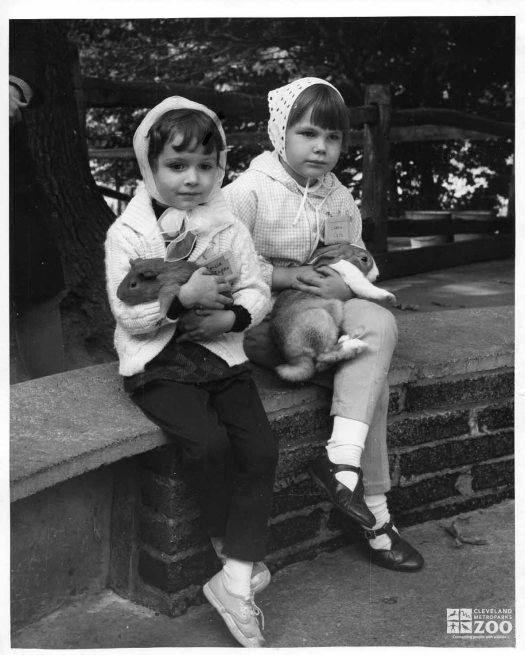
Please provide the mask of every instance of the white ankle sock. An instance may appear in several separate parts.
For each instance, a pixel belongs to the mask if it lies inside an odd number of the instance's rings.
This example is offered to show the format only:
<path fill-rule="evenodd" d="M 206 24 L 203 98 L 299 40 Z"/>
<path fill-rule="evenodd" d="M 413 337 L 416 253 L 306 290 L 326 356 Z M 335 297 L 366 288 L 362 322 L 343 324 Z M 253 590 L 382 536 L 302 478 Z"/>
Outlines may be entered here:
<path fill-rule="evenodd" d="M 227 589 L 234 594 L 247 598 L 251 595 L 250 585 L 253 562 L 244 561 L 231 558 L 227 558 L 222 570 Z"/>
<path fill-rule="evenodd" d="M 327 454 L 330 461 L 335 464 L 346 464 L 360 467 L 361 458 L 369 428 L 367 424 L 353 419 L 349 419 L 335 415 L 333 425 L 333 430 L 330 438 L 326 446 Z M 358 474 L 350 471 L 343 471 L 336 474 L 336 479 L 353 491 L 358 481 Z"/>
<path fill-rule="evenodd" d="M 390 519 L 390 515 L 385 494 L 378 494 L 374 495 L 365 495 L 364 499 L 367 506 L 376 519 L 376 522 L 372 529 L 376 530 L 384 526 Z M 392 544 L 390 537 L 386 534 L 382 534 L 375 538 L 368 541 L 372 549 L 379 549 L 388 550 L 391 548 Z M 394 526 L 394 529 L 397 533 L 397 529 Z"/>

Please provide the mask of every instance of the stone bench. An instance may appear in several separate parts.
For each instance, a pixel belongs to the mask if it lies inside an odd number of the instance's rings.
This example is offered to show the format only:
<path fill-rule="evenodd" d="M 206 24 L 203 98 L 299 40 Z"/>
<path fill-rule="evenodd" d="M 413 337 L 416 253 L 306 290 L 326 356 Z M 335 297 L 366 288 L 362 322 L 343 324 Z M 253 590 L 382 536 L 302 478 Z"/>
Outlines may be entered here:
<path fill-rule="evenodd" d="M 199 599 L 202 580 L 218 566 L 202 533 L 192 490 L 181 479 L 177 454 L 164 434 L 144 417 L 123 392 L 115 363 L 77 370 L 11 386 L 12 610 L 14 625 L 27 623 L 72 598 L 110 586 L 123 595 L 173 615 Z M 391 393 L 388 435 L 392 482 L 391 505 L 401 526 L 494 503 L 512 494 L 513 412 L 513 309 L 505 307 L 399 314 L 400 340 L 390 373 Z M 255 378 L 272 425 L 280 441 L 280 456 L 270 531 L 268 564 L 275 568 L 353 539 L 354 531 L 310 483 L 305 464 L 321 450 L 331 428 L 328 413 L 330 391 L 314 385 L 293 387 L 280 382 L 271 372 L 255 370 Z"/>

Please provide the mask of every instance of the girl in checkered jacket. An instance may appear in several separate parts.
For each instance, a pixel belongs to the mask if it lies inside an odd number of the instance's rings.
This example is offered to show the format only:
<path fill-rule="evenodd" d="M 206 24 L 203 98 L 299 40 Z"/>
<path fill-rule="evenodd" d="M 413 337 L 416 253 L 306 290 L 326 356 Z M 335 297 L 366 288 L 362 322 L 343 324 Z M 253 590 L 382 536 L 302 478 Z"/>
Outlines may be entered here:
<path fill-rule="evenodd" d="M 165 99 L 147 114 L 134 135 L 134 150 L 145 183 L 109 229 L 105 243 L 107 288 L 111 308 L 116 320 L 115 342 L 125 389 L 148 418 L 166 431 L 181 448 L 184 468 L 198 490 L 204 523 L 223 568 L 204 585 L 204 594 L 220 615 L 233 635 L 244 647 L 260 647 L 265 643 L 258 623 L 260 612 L 253 595 L 268 585 L 271 576 L 263 561 L 278 450 L 243 350 L 243 330 L 261 321 L 270 308 L 270 290 L 261 278 L 253 243 L 246 227 L 228 210 L 220 189 L 226 162 L 225 134 L 216 115 L 204 106 L 179 97 Z M 180 289 L 167 312 L 162 312 L 158 298 L 128 306 L 116 293 L 135 258 L 194 262 L 200 266 Z M 224 274 L 207 275 L 205 267 Z"/>
<path fill-rule="evenodd" d="M 392 312 L 372 302 L 352 297 L 349 289 L 336 272 L 329 268 L 316 271 L 305 264 L 318 246 L 346 241 L 363 246 L 360 214 L 350 192 L 331 172 L 347 144 L 349 125 L 347 109 L 339 92 L 329 82 L 316 78 L 303 78 L 270 92 L 268 97 L 270 113 L 268 131 L 274 150 L 257 156 L 246 171 L 223 190 L 230 208 L 251 231 L 265 278 L 274 292 L 294 288 L 327 298 L 338 298 L 345 301 L 344 333 L 367 342 L 367 349 L 355 359 L 339 364 L 334 374 L 332 407 L 333 429 L 325 450 L 310 466 L 311 475 L 338 508 L 362 526 L 373 562 L 395 571 L 415 571 L 422 567 L 423 559 L 419 552 L 399 536 L 389 513 L 386 494 L 391 487 L 386 438 L 386 424 L 389 392 L 387 376 L 397 339 L 397 328 Z M 267 320 L 245 334 L 245 349 L 251 360 L 260 365 L 273 368 L 282 361 L 271 342 Z"/>

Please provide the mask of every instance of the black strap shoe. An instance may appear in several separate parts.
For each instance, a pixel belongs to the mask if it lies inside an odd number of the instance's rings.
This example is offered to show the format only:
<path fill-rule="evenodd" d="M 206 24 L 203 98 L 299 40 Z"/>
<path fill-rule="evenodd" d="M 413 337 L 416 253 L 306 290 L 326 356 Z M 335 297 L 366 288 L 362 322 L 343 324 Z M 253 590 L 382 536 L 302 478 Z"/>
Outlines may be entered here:
<path fill-rule="evenodd" d="M 375 523 L 375 518 L 364 502 L 364 490 L 361 469 L 350 465 L 342 465 L 331 463 L 326 454 L 319 457 L 310 464 L 309 469 L 313 479 L 328 495 L 333 504 L 346 515 L 364 527 L 372 527 Z M 335 474 L 342 471 L 351 471 L 358 474 L 358 481 L 354 490 L 352 491 L 336 479 Z"/>
<path fill-rule="evenodd" d="M 382 549 L 374 549 L 369 546 L 372 561 L 378 565 L 391 570 L 402 572 L 414 572 L 420 570 L 424 564 L 424 559 L 420 553 L 397 533 L 393 528 L 393 521 L 391 517 L 388 522 L 380 528 L 376 530 L 372 530 L 364 529 L 364 537 L 369 540 L 386 533 L 391 538 L 392 546 L 390 550 Z"/>

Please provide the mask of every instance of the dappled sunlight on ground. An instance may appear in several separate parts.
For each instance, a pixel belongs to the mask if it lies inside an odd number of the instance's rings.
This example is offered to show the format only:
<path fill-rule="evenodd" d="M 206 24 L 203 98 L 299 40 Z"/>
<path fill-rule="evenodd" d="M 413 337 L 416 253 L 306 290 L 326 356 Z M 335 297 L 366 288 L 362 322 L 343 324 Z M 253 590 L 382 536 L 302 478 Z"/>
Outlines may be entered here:
<path fill-rule="evenodd" d="M 395 293 L 399 306 L 395 311 L 437 311 L 441 310 L 510 305 L 514 305 L 514 261 L 509 259 L 457 267 L 430 273 L 390 280 L 378 285 Z"/>
<path fill-rule="evenodd" d="M 501 294 L 501 287 L 497 286 L 497 283 L 479 283 L 450 284 L 443 286 L 439 291 L 442 293 L 446 294 L 450 293 L 460 295 L 488 295 Z"/>

